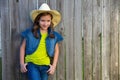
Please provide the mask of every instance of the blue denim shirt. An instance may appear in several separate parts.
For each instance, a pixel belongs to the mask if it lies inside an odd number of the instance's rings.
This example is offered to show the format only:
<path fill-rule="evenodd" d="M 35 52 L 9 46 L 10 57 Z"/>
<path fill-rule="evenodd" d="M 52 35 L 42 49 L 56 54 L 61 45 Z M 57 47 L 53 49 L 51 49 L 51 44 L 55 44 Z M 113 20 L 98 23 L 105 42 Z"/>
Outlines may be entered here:
<path fill-rule="evenodd" d="M 39 44 L 41 37 L 40 30 L 38 30 L 38 32 L 40 36 L 40 38 L 36 39 L 38 38 L 35 38 L 33 34 L 31 29 L 33 28 L 29 28 L 25 30 L 26 31 L 21 32 L 22 39 L 23 37 L 26 41 L 26 45 L 25 54 L 28 55 L 32 54 L 37 48 Z M 63 38 L 58 32 L 54 31 L 53 32 L 54 36 L 55 34 L 55 38 L 50 38 L 49 35 L 51 30 L 49 28 L 48 33 L 48 35 L 46 39 L 46 46 L 47 52 L 50 57 L 53 57 L 54 55 L 54 51 L 56 43 L 62 41 L 63 39 Z"/>

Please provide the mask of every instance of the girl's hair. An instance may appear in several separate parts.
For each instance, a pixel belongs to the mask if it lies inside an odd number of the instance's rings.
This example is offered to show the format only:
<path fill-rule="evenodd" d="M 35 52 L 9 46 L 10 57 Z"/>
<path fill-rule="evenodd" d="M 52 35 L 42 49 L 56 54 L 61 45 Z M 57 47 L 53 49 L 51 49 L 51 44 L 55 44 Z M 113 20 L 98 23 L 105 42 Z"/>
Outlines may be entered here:
<path fill-rule="evenodd" d="M 39 38 L 39 35 L 38 31 L 40 28 L 39 21 L 42 16 L 50 15 L 51 16 L 51 21 L 52 19 L 53 17 L 50 13 L 46 12 L 44 13 L 42 13 L 37 16 L 34 21 L 32 31 L 33 35 L 37 38 Z M 50 33 L 49 36 L 50 38 L 54 38 L 55 37 L 53 33 L 54 30 L 52 20 L 51 23 L 51 24 L 49 28 L 47 29 L 50 29 Z"/>

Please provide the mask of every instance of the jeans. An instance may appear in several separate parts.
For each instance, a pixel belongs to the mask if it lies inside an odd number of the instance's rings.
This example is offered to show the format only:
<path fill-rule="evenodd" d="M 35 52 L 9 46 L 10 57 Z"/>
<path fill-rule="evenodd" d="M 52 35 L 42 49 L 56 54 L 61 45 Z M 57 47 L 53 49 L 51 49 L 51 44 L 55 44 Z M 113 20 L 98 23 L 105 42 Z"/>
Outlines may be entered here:
<path fill-rule="evenodd" d="M 28 78 L 28 80 L 48 80 L 48 75 L 47 71 L 50 67 L 46 65 L 37 65 L 32 63 L 28 63 L 27 68 L 28 72 L 27 70 Z"/>

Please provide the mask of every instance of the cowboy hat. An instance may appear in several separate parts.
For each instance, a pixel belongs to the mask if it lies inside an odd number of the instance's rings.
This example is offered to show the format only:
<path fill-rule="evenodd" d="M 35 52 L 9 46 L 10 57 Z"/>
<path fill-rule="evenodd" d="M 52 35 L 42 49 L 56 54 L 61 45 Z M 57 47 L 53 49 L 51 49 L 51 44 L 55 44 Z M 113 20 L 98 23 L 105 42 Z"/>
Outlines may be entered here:
<path fill-rule="evenodd" d="M 47 4 L 45 3 L 43 3 L 38 10 L 32 10 L 30 14 L 30 16 L 33 22 L 34 22 L 35 18 L 41 13 L 47 12 L 51 14 L 52 14 L 53 18 L 52 20 L 53 26 L 54 28 L 58 23 L 59 25 L 59 23 L 61 20 L 61 14 L 56 10 L 51 10 Z"/>

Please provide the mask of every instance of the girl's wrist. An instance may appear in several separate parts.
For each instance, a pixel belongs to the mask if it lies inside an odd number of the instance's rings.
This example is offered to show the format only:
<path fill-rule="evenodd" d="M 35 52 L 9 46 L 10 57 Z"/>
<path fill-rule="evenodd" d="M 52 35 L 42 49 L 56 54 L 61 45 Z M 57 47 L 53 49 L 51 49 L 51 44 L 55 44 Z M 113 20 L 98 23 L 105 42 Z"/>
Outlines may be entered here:
<path fill-rule="evenodd" d="M 24 65 L 28 63 L 22 63 L 19 65 Z"/>
<path fill-rule="evenodd" d="M 26 63 L 20 63 L 20 65 L 24 65 Z"/>
<path fill-rule="evenodd" d="M 21 67 L 25 65 L 24 64 L 20 64 Z"/>
<path fill-rule="evenodd" d="M 52 65 L 54 69 L 55 67 L 56 69 L 56 65 Z"/>
<path fill-rule="evenodd" d="M 19 65 L 22 67 L 24 66 L 27 65 L 27 63 L 23 63 Z"/>

